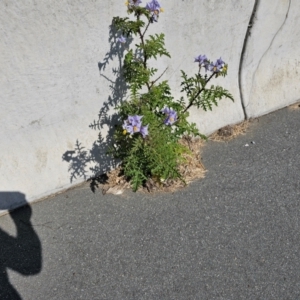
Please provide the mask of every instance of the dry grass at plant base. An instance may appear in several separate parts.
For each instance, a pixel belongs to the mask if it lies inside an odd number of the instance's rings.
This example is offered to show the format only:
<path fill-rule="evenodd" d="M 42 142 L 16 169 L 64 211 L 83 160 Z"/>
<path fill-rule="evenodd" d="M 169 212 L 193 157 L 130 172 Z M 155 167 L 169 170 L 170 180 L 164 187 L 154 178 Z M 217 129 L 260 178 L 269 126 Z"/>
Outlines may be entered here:
<path fill-rule="evenodd" d="M 298 102 L 294 104 L 289 106 L 288 108 L 291 110 L 300 110 L 300 102 Z"/>
<path fill-rule="evenodd" d="M 153 192 L 157 191 L 164 192 L 173 192 L 184 187 L 196 179 L 204 178 L 206 170 L 201 161 L 201 151 L 205 143 L 201 138 L 192 139 L 191 137 L 185 136 L 180 141 L 180 143 L 186 146 L 191 152 L 184 154 L 185 161 L 179 165 L 179 171 L 185 182 L 179 179 L 172 179 L 162 180 L 158 178 L 149 178 L 143 187 L 138 190 L 144 192 Z M 106 180 L 101 184 L 103 194 L 109 193 L 118 195 L 123 193 L 127 189 L 131 189 L 131 184 L 122 173 L 120 166 L 106 174 Z M 226 142 L 242 134 L 245 134 L 249 124 L 249 121 L 245 121 L 236 125 L 228 125 L 218 130 L 209 137 L 209 140 L 220 142 Z"/>
<path fill-rule="evenodd" d="M 215 141 L 218 142 L 226 142 L 231 140 L 237 137 L 237 136 L 245 134 L 248 128 L 249 124 L 250 121 L 247 120 L 235 125 L 229 125 L 222 128 L 221 128 L 214 133 L 210 136 L 209 135 L 209 140 Z"/>
<path fill-rule="evenodd" d="M 170 179 L 162 180 L 159 178 L 149 178 L 143 187 L 140 188 L 139 191 L 152 192 L 156 191 L 171 192 L 179 189 L 184 187 L 192 181 L 200 178 L 204 178 L 205 172 L 206 171 L 201 161 L 201 149 L 204 143 L 202 139 L 193 139 L 189 137 L 183 137 L 180 141 L 180 143 L 188 147 L 190 153 L 184 154 L 184 161 L 179 166 L 179 171 L 183 178 L 185 182 L 179 179 Z M 121 169 L 122 168 L 118 167 L 107 174 L 107 178 L 106 182 L 102 186 L 102 193 L 122 194 L 126 189 L 131 189 L 131 184 L 122 173 Z"/>

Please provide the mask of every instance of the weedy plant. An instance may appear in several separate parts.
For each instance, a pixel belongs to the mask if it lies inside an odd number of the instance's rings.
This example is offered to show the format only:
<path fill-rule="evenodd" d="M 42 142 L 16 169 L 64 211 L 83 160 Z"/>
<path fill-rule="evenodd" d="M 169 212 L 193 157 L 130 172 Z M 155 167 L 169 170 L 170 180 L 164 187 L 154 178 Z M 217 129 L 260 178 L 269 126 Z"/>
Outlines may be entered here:
<path fill-rule="evenodd" d="M 178 178 L 184 181 L 178 167 L 184 158 L 184 153 L 188 153 L 189 149 L 178 141 L 185 135 L 207 139 L 199 131 L 194 123 L 188 123 L 189 109 L 193 106 L 206 110 L 212 110 L 213 105 L 217 105 L 222 96 L 233 100 L 232 95 L 222 87 L 212 85 L 208 87 L 208 83 L 215 77 L 226 76 L 228 67 L 226 63 L 220 58 L 214 62 L 209 60 L 205 55 L 200 55 L 194 59 L 198 66 L 198 72 L 190 78 L 184 71 L 181 71 L 182 82 L 181 87 L 186 96 L 177 100 L 173 98 L 167 80 L 161 80 L 165 71 L 159 74 L 157 69 L 149 66 L 149 60 L 164 56 L 170 57 L 170 53 L 166 50 L 163 33 L 152 35 L 147 34 L 149 27 L 158 22 L 160 16 L 163 10 L 159 2 L 155 0 L 148 2 L 144 8 L 141 0 L 129 0 L 126 4 L 129 17 L 113 17 L 113 24 L 120 35 L 117 41 L 127 48 L 122 70 L 124 78 L 130 90 L 130 99 L 122 103 L 116 108 L 120 118 L 114 134 L 114 141 L 109 151 L 115 158 L 121 160 L 121 169 L 127 179 L 131 182 L 134 192 L 150 178 L 159 182 L 164 182 L 170 179 Z M 134 48 L 130 48 L 128 37 L 138 41 Z"/>

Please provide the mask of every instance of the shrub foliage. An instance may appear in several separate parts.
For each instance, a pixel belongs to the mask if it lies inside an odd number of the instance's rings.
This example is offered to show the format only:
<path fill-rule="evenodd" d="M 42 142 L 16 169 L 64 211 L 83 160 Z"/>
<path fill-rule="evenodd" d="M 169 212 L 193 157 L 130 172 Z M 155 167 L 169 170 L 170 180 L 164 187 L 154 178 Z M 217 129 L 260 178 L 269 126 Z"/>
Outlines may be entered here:
<path fill-rule="evenodd" d="M 163 9 L 157 0 L 153 0 L 142 7 L 141 0 L 131 0 L 126 3 L 128 13 L 130 17 L 113 17 L 113 24 L 119 33 L 118 41 L 127 49 L 124 59 L 122 73 L 130 91 L 130 99 L 122 103 L 116 108 L 119 116 L 119 123 L 116 127 L 113 142 L 108 152 L 121 161 L 121 167 L 124 174 L 131 182 L 134 192 L 150 178 L 161 181 L 178 178 L 184 181 L 177 167 L 184 159 L 182 154 L 188 152 L 188 148 L 178 142 L 183 135 L 199 136 L 203 139 L 207 138 L 200 133 L 195 124 L 188 121 L 189 109 L 193 106 L 206 110 L 212 110 L 213 105 L 218 105 L 218 101 L 224 97 L 234 100 L 232 96 L 227 90 L 219 86 L 207 86 L 211 79 L 220 76 L 226 76 L 228 67 L 220 57 L 215 63 L 211 61 L 204 55 L 200 55 L 194 59 L 199 68 L 194 76 L 190 77 L 183 71 L 181 71 L 182 82 L 181 87 L 186 96 L 179 99 L 174 99 L 167 81 L 162 79 L 165 71 L 159 74 L 159 70 L 149 65 L 149 60 L 164 56 L 171 57 L 165 46 L 164 33 L 147 35 L 149 27 L 157 23 Z M 129 37 L 133 37 L 138 42 L 134 47 L 130 47 Z"/>

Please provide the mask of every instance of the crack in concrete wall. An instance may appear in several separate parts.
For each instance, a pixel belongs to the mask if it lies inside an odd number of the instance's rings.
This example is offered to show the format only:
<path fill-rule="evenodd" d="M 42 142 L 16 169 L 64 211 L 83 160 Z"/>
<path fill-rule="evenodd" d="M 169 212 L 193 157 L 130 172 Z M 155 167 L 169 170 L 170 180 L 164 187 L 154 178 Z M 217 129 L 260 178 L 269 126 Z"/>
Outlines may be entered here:
<path fill-rule="evenodd" d="M 254 21 L 254 16 L 255 18 L 257 8 L 259 1 L 260 0 L 255 0 L 253 7 L 252 13 L 250 18 L 246 33 L 244 40 L 243 46 L 240 59 L 239 70 L 238 74 L 239 78 L 238 79 L 240 95 L 241 102 L 245 118 L 246 119 L 248 119 L 247 113 L 244 101 L 244 97 L 242 89 L 242 83 L 241 74 L 243 66 L 245 51 L 246 51 L 248 39 L 251 33 L 251 29 L 253 25 Z"/>
<path fill-rule="evenodd" d="M 246 56 L 246 52 L 249 51 L 247 47 L 248 43 L 249 35 L 247 34 L 244 44 L 239 73 L 239 85 L 241 96 L 242 105 L 245 113 L 245 118 L 248 119 L 251 112 L 247 108 L 249 104 L 252 104 L 251 99 L 254 93 L 254 85 L 255 79 L 262 63 L 264 59 L 267 55 L 273 45 L 276 38 L 282 30 L 288 18 L 292 2 L 291 0 L 288 0 L 287 7 L 284 19 L 277 29 L 273 34 L 269 43 L 266 47 L 264 51 L 261 55 L 254 68 L 251 78 L 245 79 L 242 75 L 243 72 L 247 71 L 246 68 L 249 68 L 249 65 L 245 66 L 245 60 L 250 62 L 254 59 L 255 61 L 255 54 L 251 52 L 256 48 L 258 49 L 260 46 L 258 38 L 261 34 L 257 34 L 257 33 L 267 29 L 266 26 L 266 22 L 264 25 L 264 28 L 256 28 L 256 39 L 256 43 L 252 42 L 252 48 L 250 48 L 250 52 L 253 56 L 252 59 Z M 266 9 L 266 3 L 261 2 L 260 0 L 256 0 L 254 7 L 253 14 L 250 21 L 248 31 L 250 32 L 251 28 L 253 24 L 253 19 L 255 15 L 258 16 L 263 13 L 261 11 Z M 259 27 L 263 21 L 262 17 L 254 24 Z M 245 90 L 245 85 L 247 88 L 247 81 L 249 88 Z"/>

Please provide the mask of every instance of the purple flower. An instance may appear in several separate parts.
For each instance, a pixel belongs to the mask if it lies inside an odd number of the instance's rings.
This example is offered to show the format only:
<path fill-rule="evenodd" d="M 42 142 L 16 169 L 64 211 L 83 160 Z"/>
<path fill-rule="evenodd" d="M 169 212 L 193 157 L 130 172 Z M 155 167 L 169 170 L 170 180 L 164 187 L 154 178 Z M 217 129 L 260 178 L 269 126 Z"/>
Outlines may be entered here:
<path fill-rule="evenodd" d="M 128 121 L 131 125 L 136 126 L 141 125 L 141 118 L 142 120 L 143 116 L 134 115 L 136 116 L 128 116 Z"/>
<path fill-rule="evenodd" d="M 150 125 L 145 125 L 147 126 L 141 126 L 140 132 L 142 135 L 144 139 L 146 135 L 147 137 L 148 133 L 148 126 Z"/>
<path fill-rule="evenodd" d="M 152 0 L 152 1 L 147 3 L 146 5 L 146 9 L 147 9 L 152 12 L 155 13 L 155 12 L 159 13 L 159 12 L 161 8 L 161 7 L 158 1 L 156 0 Z"/>
<path fill-rule="evenodd" d="M 122 35 L 116 40 L 119 42 L 123 44 L 126 43 L 126 38 Z"/>
<path fill-rule="evenodd" d="M 167 125 L 172 125 L 175 121 L 176 123 L 177 117 L 177 113 L 175 112 L 173 113 L 172 113 L 165 119 L 164 124 Z"/>
<path fill-rule="evenodd" d="M 148 125 L 146 126 L 142 126 L 141 120 L 143 116 L 140 116 L 137 115 L 133 116 L 128 116 L 128 119 L 124 121 L 122 128 L 124 129 L 126 135 L 126 132 L 130 133 L 131 135 L 135 133 L 139 133 L 140 132 L 144 138 L 147 134 L 148 136 Z"/>
<path fill-rule="evenodd" d="M 222 65 L 219 64 L 217 60 L 215 63 L 211 63 L 210 66 L 210 71 L 215 72 L 213 73 L 217 73 L 221 71 Z"/>
<path fill-rule="evenodd" d="M 225 63 L 221 58 L 221 56 L 218 60 L 217 58 L 216 64 L 220 65 L 222 68 L 225 64 Z"/>
<path fill-rule="evenodd" d="M 176 123 L 177 117 L 177 112 L 171 108 L 166 107 L 160 111 L 162 112 L 168 117 L 164 120 L 164 124 L 167 125 L 172 125 L 175 121 Z"/>
<path fill-rule="evenodd" d="M 167 107 L 165 107 L 165 108 L 161 110 L 161 112 L 167 115 L 171 114 L 169 113 L 173 111 L 175 111 Z"/>
<path fill-rule="evenodd" d="M 127 7 L 134 6 L 140 6 L 138 5 L 142 3 L 142 0 L 129 0 L 125 2 L 125 5 L 129 6 Z"/>
<path fill-rule="evenodd" d="M 132 135 L 132 134 L 140 132 L 141 126 L 141 124 L 134 125 L 130 124 L 125 124 L 124 122 L 123 126 L 123 130 L 124 129 Z"/>
<path fill-rule="evenodd" d="M 124 129 L 124 133 L 125 135 L 128 131 L 130 134 L 133 134 L 133 126 L 130 124 L 129 123 L 127 119 L 126 121 L 124 121 L 122 128 Z"/>
<path fill-rule="evenodd" d="M 199 64 L 199 66 L 205 65 L 207 62 L 208 61 L 206 55 L 200 55 L 197 57 L 195 57 L 195 61 L 193 62 L 198 62 Z"/>
<path fill-rule="evenodd" d="M 152 1 L 147 3 L 146 5 L 146 9 L 153 13 L 151 17 L 150 18 L 150 22 L 152 22 L 153 23 L 154 21 L 157 22 L 159 14 L 159 12 L 163 12 L 163 8 L 162 8 L 157 0 L 152 0 Z"/>

